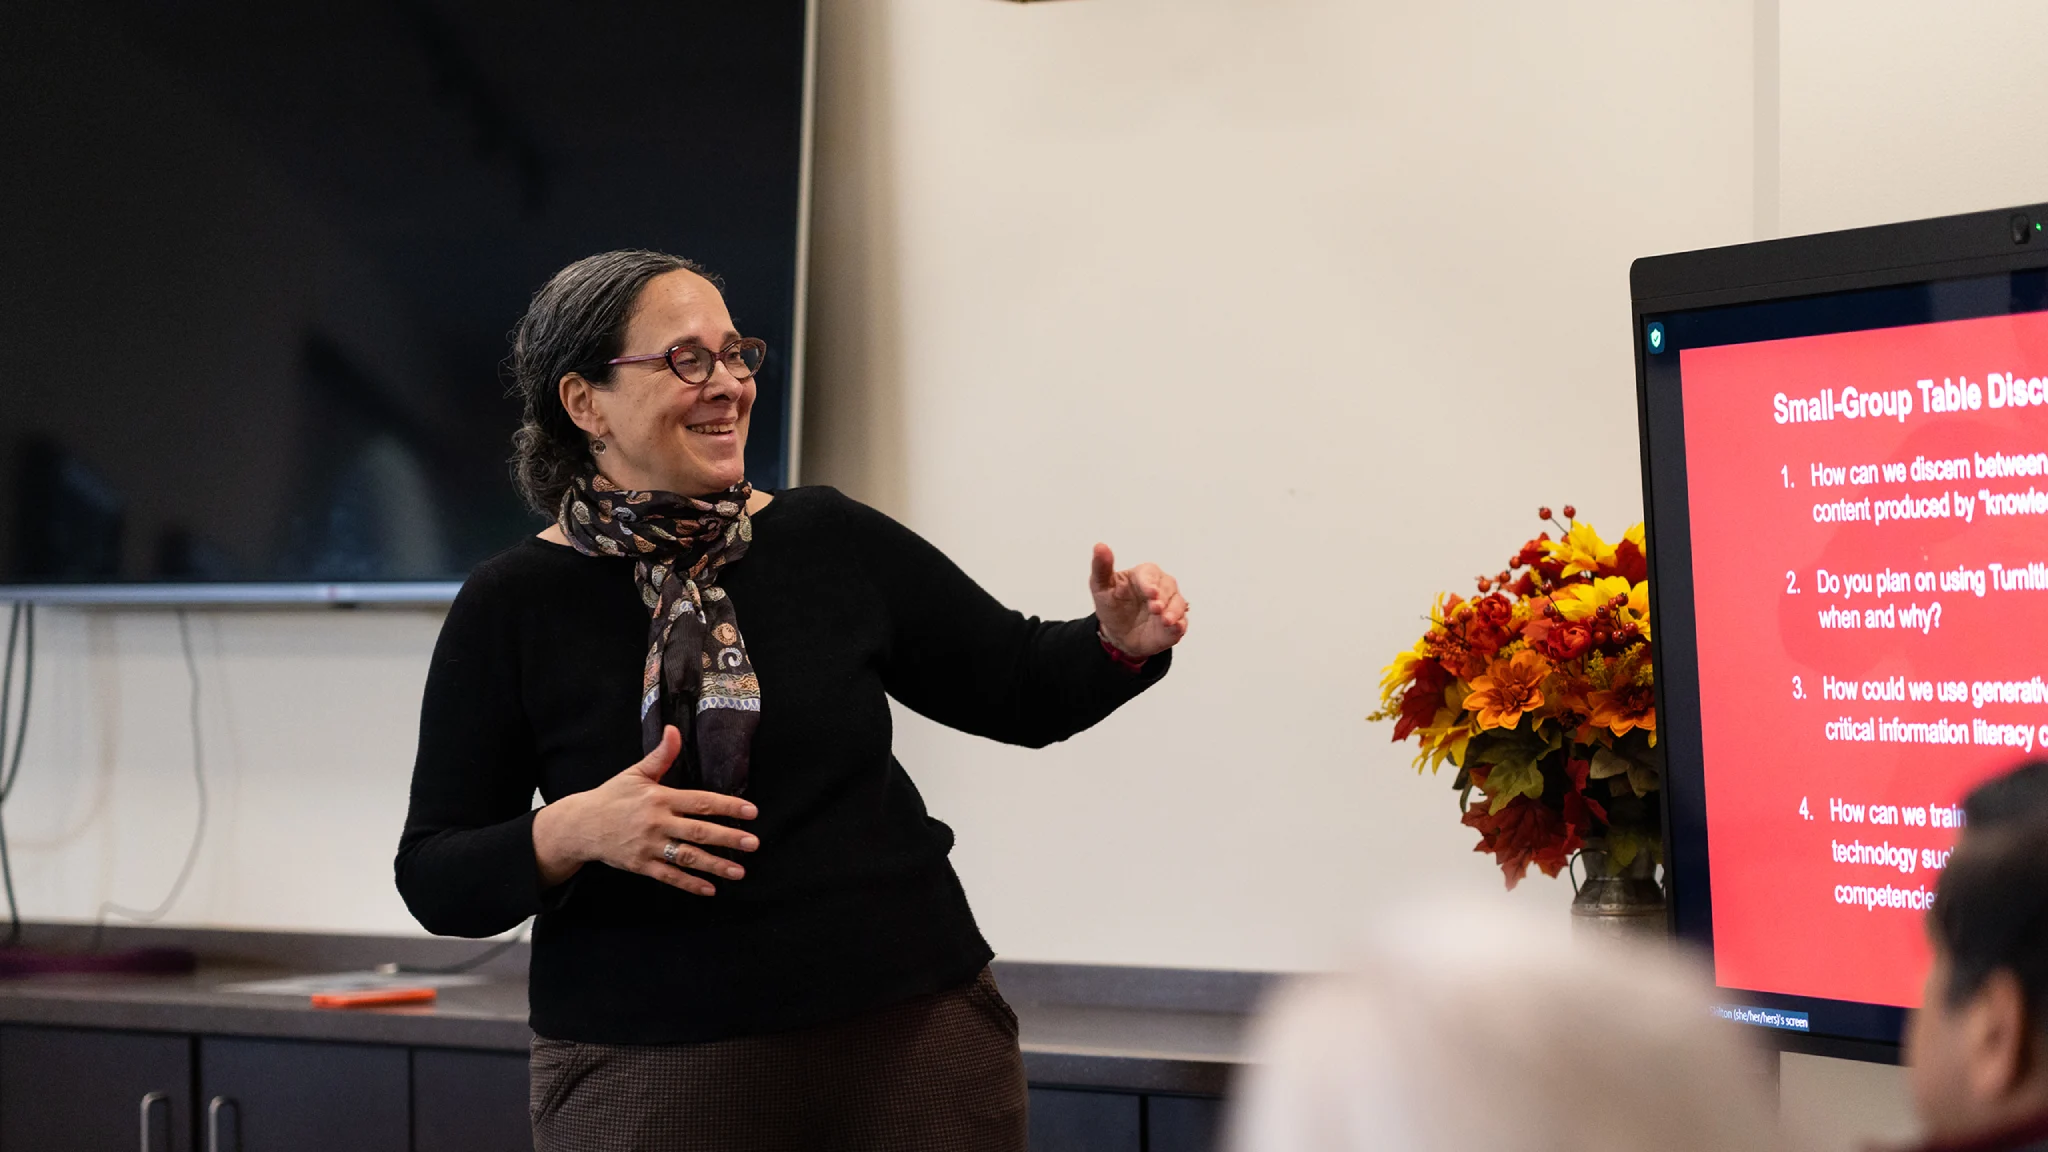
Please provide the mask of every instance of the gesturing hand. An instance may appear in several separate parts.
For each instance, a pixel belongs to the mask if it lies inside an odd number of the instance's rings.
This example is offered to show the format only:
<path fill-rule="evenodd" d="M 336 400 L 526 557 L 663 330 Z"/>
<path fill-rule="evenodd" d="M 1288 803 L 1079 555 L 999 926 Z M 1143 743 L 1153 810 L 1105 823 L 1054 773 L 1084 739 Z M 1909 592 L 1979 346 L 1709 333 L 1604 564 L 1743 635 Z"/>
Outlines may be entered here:
<path fill-rule="evenodd" d="M 675 727 L 667 726 L 660 745 L 641 760 L 591 791 L 566 796 L 542 808 L 534 819 L 533 836 L 543 882 L 550 887 L 566 880 L 590 860 L 650 877 L 698 895 L 713 896 L 716 887 L 687 869 L 737 880 L 746 874 L 740 865 L 693 845 L 712 845 L 750 852 L 759 848 L 758 838 L 749 833 L 691 817 L 718 816 L 749 820 L 757 816 L 756 806 L 737 797 L 713 792 L 667 788 L 659 783 L 680 749 L 681 739 Z"/>
<path fill-rule="evenodd" d="M 1129 656 L 1145 658 L 1174 646 L 1187 633 L 1189 604 L 1181 597 L 1176 579 L 1151 562 L 1117 571 L 1112 550 L 1103 543 L 1094 545 L 1089 584 L 1099 623 L 1110 642 Z"/>

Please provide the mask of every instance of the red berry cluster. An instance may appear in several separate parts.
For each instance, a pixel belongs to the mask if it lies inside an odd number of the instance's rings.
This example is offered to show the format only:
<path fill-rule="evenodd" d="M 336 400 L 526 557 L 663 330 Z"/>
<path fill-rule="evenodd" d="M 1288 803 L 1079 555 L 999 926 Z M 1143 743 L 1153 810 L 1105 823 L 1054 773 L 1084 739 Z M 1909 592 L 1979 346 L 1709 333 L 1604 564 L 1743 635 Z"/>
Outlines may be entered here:
<path fill-rule="evenodd" d="M 1641 639 L 1641 628 L 1637 623 L 1619 617 L 1619 612 L 1627 603 L 1627 595 L 1618 595 L 1597 609 L 1592 617 L 1578 622 L 1569 621 L 1555 603 L 1544 605 L 1543 616 L 1549 627 L 1531 630 L 1536 637 L 1532 642 L 1539 651 L 1558 660 L 1574 659 L 1591 648 L 1619 654 Z"/>

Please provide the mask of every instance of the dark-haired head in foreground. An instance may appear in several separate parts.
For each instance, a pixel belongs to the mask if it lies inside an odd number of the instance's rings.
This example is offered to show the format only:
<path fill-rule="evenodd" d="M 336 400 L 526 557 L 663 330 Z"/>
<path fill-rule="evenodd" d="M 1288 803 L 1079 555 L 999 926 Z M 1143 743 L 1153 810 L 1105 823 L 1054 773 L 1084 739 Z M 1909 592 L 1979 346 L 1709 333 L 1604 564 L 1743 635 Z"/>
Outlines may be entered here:
<path fill-rule="evenodd" d="M 2031 1148 L 2048 1143 L 2048 765 L 2029 764 L 1974 791 L 1965 801 L 1968 825 L 1943 874 L 1928 924 L 1934 955 L 1920 1009 L 1914 1013 L 1905 1042 L 1916 1107 L 1930 1137 L 1938 1144 L 1991 1137 L 1985 1148 Z"/>
<path fill-rule="evenodd" d="M 1963 802 L 1967 827 L 1982 828 L 2030 819 L 2048 820 L 2048 759 L 2025 762 L 2008 773 L 1984 782 L 1966 796 Z"/>

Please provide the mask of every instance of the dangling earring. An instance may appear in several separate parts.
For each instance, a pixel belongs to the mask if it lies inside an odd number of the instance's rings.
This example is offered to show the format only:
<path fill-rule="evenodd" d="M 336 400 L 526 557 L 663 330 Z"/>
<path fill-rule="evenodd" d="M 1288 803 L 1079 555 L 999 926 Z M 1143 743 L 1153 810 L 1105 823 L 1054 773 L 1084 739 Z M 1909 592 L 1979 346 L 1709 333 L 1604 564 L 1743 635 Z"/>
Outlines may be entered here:
<path fill-rule="evenodd" d="M 594 438 L 591 442 L 590 448 L 593 454 L 602 454 L 606 449 L 606 443 L 600 438 Z"/>

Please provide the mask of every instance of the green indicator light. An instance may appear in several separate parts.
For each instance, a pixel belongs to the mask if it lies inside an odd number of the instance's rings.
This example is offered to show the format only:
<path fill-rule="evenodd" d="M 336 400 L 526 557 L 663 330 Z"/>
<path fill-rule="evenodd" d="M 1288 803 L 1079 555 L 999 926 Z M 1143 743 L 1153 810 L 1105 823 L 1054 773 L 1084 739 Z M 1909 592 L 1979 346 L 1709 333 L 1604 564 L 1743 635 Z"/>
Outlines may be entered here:
<path fill-rule="evenodd" d="M 2043 224 L 2037 221 L 2033 226 L 2034 230 L 2038 232 L 2043 230 Z"/>

